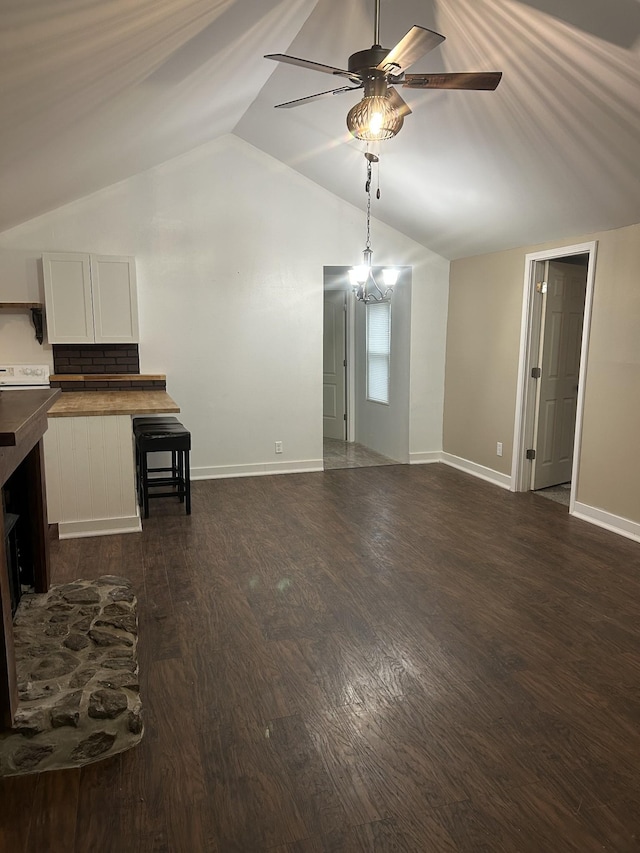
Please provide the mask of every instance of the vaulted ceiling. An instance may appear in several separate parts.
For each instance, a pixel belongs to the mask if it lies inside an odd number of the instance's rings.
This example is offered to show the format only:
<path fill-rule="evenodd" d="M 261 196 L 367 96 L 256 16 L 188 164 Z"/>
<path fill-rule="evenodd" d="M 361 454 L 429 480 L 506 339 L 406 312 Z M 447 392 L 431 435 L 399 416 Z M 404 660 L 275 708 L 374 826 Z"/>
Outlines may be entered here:
<path fill-rule="evenodd" d="M 318 72 L 264 60 L 264 53 L 287 53 L 344 68 L 351 53 L 369 47 L 373 40 L 373 0 L 28 0 L 0 0 L 0 230 L 149 168 L 226 133 L 234 133 L 353 204 L 364 208 L 365 148 L 347 134 L 344 116 L 362 93 L 344 94 L 289 110 L 273 110 L 275 104 L 334 88 L 334 79 Z M 410 72 L 502 70 L 504 77 L 496 92 L 399 90 L 413 110 L 396 138 L 379 146 L 381 199 L 373 202 L 373 215 L 444 256 L 454 258 L 640 222 L 640 2 L 634 0 L 402 0 L 381 0 L 381 41 L 391 48 L 414 23 L 445 34 L 447 41 L 411 66 Z"/>

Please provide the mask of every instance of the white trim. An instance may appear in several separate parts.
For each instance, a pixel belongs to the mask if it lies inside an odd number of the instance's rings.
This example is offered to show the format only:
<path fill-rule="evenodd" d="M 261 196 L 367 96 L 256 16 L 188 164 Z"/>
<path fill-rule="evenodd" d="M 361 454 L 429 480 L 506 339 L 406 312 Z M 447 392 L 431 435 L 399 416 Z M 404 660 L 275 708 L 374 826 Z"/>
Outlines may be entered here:
<path fill-rule="evenodd" d="M 513 491 L 528 491 L 530 487 L 530 466 L 525 457 L 527 436 L 526 426 L 531 406 L 531 396 L 530 369 L 533 364 L 533 298 L 535 282 L 535 266 L 536 262 L 580 254 L 588 254 L 587 279 L 578 389 L 570 502 L 570 513 L 574 509 L 578 483 L 584 408 L 585 381 L 589 347 L 589 339 L 594 287 L 597 240 L 526 254 L 525 262 L 520 342 L 512 463 L 509 489 Z"/>
<path fill-rule="evenodd" d="M 441 461 L 449 466 L 470 474 L 476 477 L 492 483 L 504 489 L 510 489 L 511 483 L 511 477 L 507 475 L 476 463 L 445 452 L 441 453 Z"/>
<path fill-rule="evenodd" d="M 140 532 L 142 528 L 140 516 L 136 516 L 101 519 L 93 519 L 77 521 L 58 521 L 58 539 L 84 538 L 88 537 Z"/>
<path fill-rule="evenodd" d="M 575 517 L 598 526 L 635 541 L 640 542 L 640 524 L 629 519 L 624 518 L 586 504 L 575 502 L 574 508 L 570 513 Z"/>
<path fill-rule="evenodd" d="M 588 360 L 591 321 L 595 279 L 595 271 L 597 251 L 597 242 L 593 241 L 590 246 L 587 274 L 587 285 L 585 303 L 578 386 L 577 408 L 574 441 L 571 488 L 569 512 L 574 514 L 579 480 L 579 473 L 582 437 L 586 379 Z"/>
<path fill-rule="evenodd" d="M 324 471 L 322 459 L 312 459 L 310 460 L 299 460 L 288 462 L 277 462 L 219 466 L 195 468 L 191 468 L 191 480 L 199 480 L 284 474 Z"/>
<path fill-rule="evenodd" d="M 427 464 L 441 462 L 443 461 L 443 455 L 441 451 L 426 451 L 424 452 L 413 452 L 409 454 L 409 464 Z"/>

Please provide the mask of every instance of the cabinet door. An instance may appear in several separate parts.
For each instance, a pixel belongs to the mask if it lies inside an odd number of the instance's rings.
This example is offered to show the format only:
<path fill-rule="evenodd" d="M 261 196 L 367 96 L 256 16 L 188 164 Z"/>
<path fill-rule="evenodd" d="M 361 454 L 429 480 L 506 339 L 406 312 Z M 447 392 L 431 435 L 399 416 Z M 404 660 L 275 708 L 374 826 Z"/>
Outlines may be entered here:
<path fill-rule="evenodd" d="M 64 253 L 43 253 L 43 269 L 47 330 L 48 343 L 94 343 L 94 333 L 90 263 L 88 254 Z"/>
<path fill-rule="evenodd" d="M 91 273 L 93 293 L 93 310 L 95 334 L 95 342 L 121 343 L 138 342 L 138 324 L 135 261 L 134 257 L 99 256 L 91 254 Z"/>

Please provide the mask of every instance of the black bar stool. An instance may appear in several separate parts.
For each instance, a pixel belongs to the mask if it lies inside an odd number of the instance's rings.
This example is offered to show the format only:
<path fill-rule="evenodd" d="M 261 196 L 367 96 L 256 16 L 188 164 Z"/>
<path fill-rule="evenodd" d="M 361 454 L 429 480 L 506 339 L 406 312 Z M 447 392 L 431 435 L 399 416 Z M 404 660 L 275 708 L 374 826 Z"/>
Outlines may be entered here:
<path fill-rule="evenodd" d="M 173 423 L 174 424 L 180 424 L 179 420 L 174 416 L 164 415 L 158 416 L 140 416 L 134 417 L 132 421 L 134 433 L 135 433 L 137 428 L 151 424 L 152 425 L 161 425 Z"/>
<path fill-rule="evenodd" d="M 157 418 L 149 419 L 149 423 L 136 423 L 137 417 L 134 421 L 134 431 L 136 446 L 136 455 L 139 468 L 138 480 L 139 488 L 139 501 L 145 518 L 149 518 L 149 500 L 153 498 L 166 497 L 178 497 L 186 506 L 186 513 L 191 514 L 190 464 L 191 434 L 177 419 L 168 419 L 163 423 L 159 423 Z M 149 467 L 147 454 L 157 452 L 172 452 L 172 467 Z M 152 477 L 148 475 L 158 473 L 169 474 L 169 476 Z M 171 488 L 171 491 L 154 491 L 159 487 Z"/>
<path fill-rule="evenodd" d="M 181 425 L 179 421 L 175 416 L 163 415 L 157 416 L 140 416 L 133 418 L 132 422 L 134 437 L 137 437 L 138 433 L 148 426 L 158 427 L 170 424 Z M 137 439 L 135 444 L 136 452 L 136 488 L 138 496 L 138 503 L 142 507 L 142 494 L 140 474 L 141 471 L 140 458 L 137 441 Z M 172 475 L 177 477 L 177 455 L 175 451 L 172 454 Z"/>

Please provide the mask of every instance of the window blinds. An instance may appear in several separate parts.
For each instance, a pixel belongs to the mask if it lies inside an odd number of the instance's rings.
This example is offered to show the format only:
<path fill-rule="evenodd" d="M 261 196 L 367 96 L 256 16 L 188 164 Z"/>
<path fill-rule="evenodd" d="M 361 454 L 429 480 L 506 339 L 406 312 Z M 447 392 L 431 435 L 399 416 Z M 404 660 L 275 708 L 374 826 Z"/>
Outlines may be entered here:
<path fill-rule="evenodd" d="M 389 404 L 391 325 L 391 302 L 381 302 L 379 303 L 369 303 L 366 308 L 367 324 L 366 329 L 367 361 L 367 399 Z"/>

